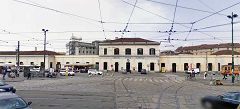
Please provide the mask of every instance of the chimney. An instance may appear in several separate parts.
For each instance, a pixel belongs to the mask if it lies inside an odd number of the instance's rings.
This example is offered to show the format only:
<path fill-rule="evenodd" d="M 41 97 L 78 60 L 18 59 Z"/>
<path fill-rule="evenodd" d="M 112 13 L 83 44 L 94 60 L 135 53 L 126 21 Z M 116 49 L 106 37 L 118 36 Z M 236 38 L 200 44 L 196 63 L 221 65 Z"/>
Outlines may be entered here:
<path fill-rule="evenodd" d="M 118 37 L 115 37 L 115 39 L 118 39 Z"/>
<path fill-rule="evenodd" d="M 35 51 L 37 51 L 37 47 L 35 47 Z"/>

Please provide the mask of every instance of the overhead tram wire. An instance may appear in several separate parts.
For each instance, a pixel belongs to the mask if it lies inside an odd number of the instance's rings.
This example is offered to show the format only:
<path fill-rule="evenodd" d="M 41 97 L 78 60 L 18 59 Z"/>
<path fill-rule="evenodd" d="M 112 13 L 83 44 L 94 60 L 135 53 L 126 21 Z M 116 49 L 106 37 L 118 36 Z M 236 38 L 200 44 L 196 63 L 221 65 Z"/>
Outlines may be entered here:
<path fill-rule="evenodd" d="M 127 24 L 138 25 L 153 25 L 157 24 L 168 25 L 173 24 L 171 22 L 166 23 L 162 22 L 130 22 Z M 127 23 L 119 22 L 104 22 L 102 23 L 109 24 L 125 24 Z M 187 23 L 181 22 L 175 22 L 174 24 L 190 24 L 192 23 L 188 23 L 186 22 Z"/>
<path fill-rule="evenodd" d="M 128 26 L 128 25 L 130 21 L 134 11 L 137 3 L 139 1 L 137 0 L 136 0 L 134 6 L 133 4 L 133 8 L 130 15 L 125 27 L 123 30 L 122 34 L 124 34 L 125 31 L 126 33 Z"/>
<path fill-rule="evenodd" d="M 191 27 L 186 37 L 185 36 L 185 41 L 186 41 L 188 37 L 189 37 L 191 32 L 192 32 L 192 30 L 194 23 L 192 23 Z"/>
<path fill-rule="evenodd" d="M 72 16 L 80 18 L 86 20 L 96 22 L 100 22 L 100 21 L 90 18 L 85 17 L 70 13 L 66 12 L 51 8 L 47 7 L 34 3 L 35 4 L 31 3 L 30 3 L 18 0 L 13 0 L 13 1 L 24 4 L 29 5 L 40 8 L 52 11 L 63 14 Z"/>
<path fill-rule="evenodd" d="M 221 12 L 235 6 L 240 4 L 240 2 L 238 2 L 232 5 L 222 9 L 216 12 L 204 17 L 199 19 L 193 22 L 197 23 L 208 18 Z"/>
<path fill-rule="evenodd" d="M 198 22 L 212 16 L 216 14 L 218 14 L 223 11 L 239 4 L 240 4 L 240 2 L 239 2 L 235 4 L 221 10 L 213 13 L 210 15 L 198 20 L 193 22 L 194 23 Z M 214 37 L 206 33 L 202 32 L 199 31 L 199 33 L 206 35 L 210 37 L 213 37 L 214 39 L 218 39 L 222 41 L 221 39 Z M 190 27 L 180 24 L 178 25 L 180 25 L 187 28 L 191 28 Z M 149 0 L 147 1 L 151 1 L 153 0 Z M 156 1 L 156 3 L 157 3 L 157 2 Z"/>
<path fill-rule="evenodd" d="M 101 8 L 100 0 L 98 0 L 99 12 L 100 17 L 101 21 L 100 22 L 101 24 L 104 37 L 106 40 L 105 30 L 103 24 L 103 20 Z"/>
<path fill-rule="evenodd" d="M 209 14 L 216 13 L 214 12 L 203 10 L 197 9 L 184 6 L 182 6 L 178 5 L 178 8 L 186 9 L 196 11 L 207 13 L 211 13 Z M 176 6 L 173 4 L 166 3 L 158 1 L 149 0 L 145 0 L 148 1 L 160 4 L 174 7 Z M 227 16 L 227 15 L 219 13 L 217 13 L 218 15 Z"/>
<path fill-rule="evenodd" d="M 31 3 L 26 2 L 18 0 L 11 0 L 13 1 L 24 4 L 40 8 L 48 10 L 59 13 L 67 15 L 74 17 L 80 18 L 82 21 L 86 22 L 95 26 L 99 28 L 102 28 L 97 25 L 93 23 L 92 22 L 99 22 L 98 23 L 102 22 L 91 18 L 85 17 L 70 13 L 66 12 L 51 8 L 40 5 L 39 4 L 34 2 L 33 4 L 33 2 Z M 122 35 L 116 34 L 120 36 Z M 91 22 L 90 22 L 88 21 L 93 21 Z"/>
<path fill-rule="evenodd" d="M 214 12 L 216 11 L 201 0 L 198 0 L 199 2 L 200 3 L 206 7 Z"/>
<path fill-rule="evenodd" d="M 168 38 L 169 40 L 168 40 L 170 44 L 170 41 L 171 35 L 174 27 L 172 26 L 174 26 L 176 13 L 178 4 L 178 0 L 176 0 L 176 2 L 174 10 L 173 18 L 171 27 L 169 31 L 169 34 Z"/>
<path fill-rule="evenodd" d="M 172 22 L 173 21 L 169 19 L 158 14 L 145 9 L 136 5 L 136 7 L 144 11 L 159 17 L 160 18 L 167 20 Z M 195 31 L 199 33 L 200 33 L 209 37 L 211 37 L 216 38 L 206 33 L 199 31 Z M 192 27 L 187 26 L 183 24 L 177 24 L 179 25 L 186 28 L 190 29 Z M 134 5 L 130 3 L 123 0 L 122 0 L 123 2 L 129 5 L 133 5 L 132 6 Z M 192 23 L 194 23 L 193 21 Z M 218 39 L 218 38 L 217 37 L 217 39 Z M 219 40 L 220 40 L 220 39 L 219 38 Z"/>
<path fill-rule="evenodd" d="M 169 19 L 158 14 L 150 11 L 138 6 L 139 5 L 135 5 L 123 0 L 121 1 L 129 5 L 134 6 L 137 8 L 149 13 L 150 13 L 161 18 L 172 22 L 173 21 Z"/>
<path fill-rule="evenodd" d="M 226 23 L 222 24 L 216 25 L 204 27 L 196 29 L 193 30 L 196 31 L 207 29 L 219 27 L 224 26 L 231 25 L 231 23 Z M 236 22 L 233 22 L 233 24 L 239 24 L 240 22 L 240 21 Z"/>

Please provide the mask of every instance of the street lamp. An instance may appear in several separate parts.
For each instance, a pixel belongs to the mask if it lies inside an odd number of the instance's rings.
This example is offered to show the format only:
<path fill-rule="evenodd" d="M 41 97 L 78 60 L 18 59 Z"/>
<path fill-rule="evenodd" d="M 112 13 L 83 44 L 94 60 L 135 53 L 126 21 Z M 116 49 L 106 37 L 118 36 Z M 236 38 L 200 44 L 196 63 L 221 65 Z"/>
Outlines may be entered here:
<path fill-rule="evenodd" d="M 233 14 L 233 11 L 232 14 L 227 16 L 227 17 L 231 19 L 232 29 L 232 82 L 233 84 L 235 80 L 234 69 L 234 48 L 233 35 L 233 19 L 239 16 L 237 14 Z"/>
<path fill-rule="evenodd" d="M 46 33 L 49 31 L 46 29 L 42 29 L 42 30 L 44 33 L 44 61 L 43 65 L 44 71 L 44 76 L 45 74 L 45 68 L 46 58 L 45 60 L 46 56 Z"/>

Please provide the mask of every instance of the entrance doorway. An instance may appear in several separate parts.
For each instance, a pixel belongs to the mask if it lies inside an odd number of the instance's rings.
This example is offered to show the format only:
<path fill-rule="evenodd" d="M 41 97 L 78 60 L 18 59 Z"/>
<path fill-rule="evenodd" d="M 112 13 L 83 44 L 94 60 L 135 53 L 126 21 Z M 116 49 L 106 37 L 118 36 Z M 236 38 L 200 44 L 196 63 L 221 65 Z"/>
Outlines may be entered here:
<path fill-rule="evenodd" d="M 126 65 L 126 71 L 129 72 L 130 72 L 130 62 L 127 62 Z"/>
<path fill-rule="evenodd" d="M 184 71 L 188 71 L 188 67 L 189 69 L 188 63 L 184 63 Z"/>
<path fill-rule="evenodd" d="M 96 64 L 95 67 L 98 71 L 99 69 L 99 62 L 94 63 Z"/>
<path fill-rule="evenodd" d="M 118 72 L 119 70 L 119 66 L 118 62 L 115 62 L 115 72 Z"/>
<path fill-rule="evenodd" d="M 140 61 L 138 64 L 138 72 L 141 72 L 142 70 L 142 63 Z"/>
<path fill-rule="evenodd" d="M 172 63 L 172 72 L 176 72 L 176 63 Z"/>

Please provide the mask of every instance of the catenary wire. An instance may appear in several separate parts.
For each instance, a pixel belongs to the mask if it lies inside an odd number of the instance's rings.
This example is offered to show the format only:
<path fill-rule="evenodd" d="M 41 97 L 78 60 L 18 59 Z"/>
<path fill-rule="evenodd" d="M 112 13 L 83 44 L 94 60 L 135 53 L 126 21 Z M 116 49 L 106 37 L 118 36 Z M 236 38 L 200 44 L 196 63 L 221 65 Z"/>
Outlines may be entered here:
<path fill-rule="evenodd" d="M 18 0 L 13 0 L 13 1 L 24 4 L 29 5 L 40 8 L 52 11 L 63 14 L 72 16 L 87 20 L 96 22 L 100 22 L 100 21 L 90 18 L 85 17 L 70 13 L 66 12 L 51 8 L 40 5 L 34 3 L 34 4 L 22 1 Z"/>
<path fill-rule="evenodd" d="M 98 0 L 99 14 L 101 21 L 100 22 L 101 24 L 104 37 L 106 40 L 105 30 L 103 24 L 103 19 L 102 15 L 101 6 L 100 0 Z"/>
<path fill-rule="evenodd" d="M 235 6 L 240 4 L 240 2 L 238 2 L 232 5 L 222 9 L 216 12 L 204 17 L 199 19 L 193 22 L 195 23 L 199 22 L 208 18 L 216 14 L 228 9 Z"/>
<path fill-rule="evenodd" d="M 178 5 L 179 9 L 180 8 L 196 11 L 203 12 L 213 14 L 211 13 L 216 13 L 214 12 L 203 10 L 198 9 L 187 7 Z M 150 0 L 145 0 L 148 1 L 160 4 L 165 5 L 176 7 L 175 6 L 174 4 L 170 4 L 158 1 Z M 219 13 L 217 13 L 218 15 L 227 16 L 227 15 Z"/>
<path fill-rule="evenodd" d="M 128 25 L 128 24 L 130 21 L 132 17 L 134 11 L 137 4 L 138 0 L 135 1 L 135 2 L 132 10 L 127 22 L 122 34 L 124 34 L 125 31 L 127 31 Z"/>

